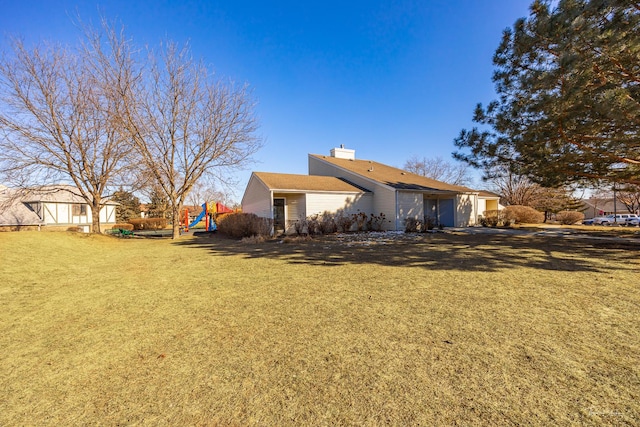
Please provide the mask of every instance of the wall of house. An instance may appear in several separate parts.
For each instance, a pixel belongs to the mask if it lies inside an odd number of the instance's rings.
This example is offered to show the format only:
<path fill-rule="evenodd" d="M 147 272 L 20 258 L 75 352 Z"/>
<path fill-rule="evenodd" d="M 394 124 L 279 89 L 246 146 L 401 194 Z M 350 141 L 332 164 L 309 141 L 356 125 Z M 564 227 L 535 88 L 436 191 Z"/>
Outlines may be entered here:
<path fill-rule="evenodd" d="M 455 204 L 456 208 L 455 215 L 455 225 L 458 227 L 465 227 L 475 225 L 477 216 L 476 208 L 477 202 L 477 196 L 469 194 L 460 194 L 456 196 Z"/>
<path fill-rule="evenodd" d="M 498 210 L 503 208 L 496 199 L 487 199 L 482 197 L 478 197 L 478 206 L 477 210 L 476 217 L 483 216 L 485 211 Z"/>
<path fill-rule="evenodd" d="M 422 193 L 410 192 L 403 192 L 398 192 L 398 221 L 400 226 L 404 228 L 406 218 L 413 218 L 422 221 L 424 217 L 424 205 L 423 200 L 424 196 Z"/>
<path fill-rule="evenodd" d="M 374 194 L 370 211 L 364 213 L 378 215 L 383 212 L 388 221 L 382 226 L 386 230 L 402 230 L 404 226 L 403 221 L 396 217 L 396 193 L 395 189 L 389 187 L 332 165 L 309 155 L 309 175 L 333 176 L 345 179 L 360 187 L 370 190 Z"/>
<path fill-rule="evenodd" d="M 246 213 L 252 213 L 265 218 L 272 218 L 271 192 L 257 179 L 252 176 L 245 192 L 242 202 L 242 211 Z"/>
<path fill-rule="evenodd" d="M 370 213 L 372 208 L 372 195 L 369 193 L 358 193 L 348 194 L 342 193 L 338 194 L 326 193 L 308 193 L 306 200 L 306 206 L 307 216 L 328 212 L 333 213 L 342 212 L 346 214 L 352 214 L 360 212 Z"/>
<path fill-rule="evenodd" d="M 116 224 L 116 205 L 105 205 L 100 211 L 100 224 Z M 91 209 L 89 206 L 89 215 L 91 215 Z"/>
<path fill-rule="evenodd" d="M 73 215 L 73 204 L 64 203 L 42 202 L 43 221 L 49 225 L 59 224 L 63 225 L 72 224 L 91 224 L 91 210 L 89 206 L 85 205 L 86 207 L 85 214 L 79 215 Z"/>

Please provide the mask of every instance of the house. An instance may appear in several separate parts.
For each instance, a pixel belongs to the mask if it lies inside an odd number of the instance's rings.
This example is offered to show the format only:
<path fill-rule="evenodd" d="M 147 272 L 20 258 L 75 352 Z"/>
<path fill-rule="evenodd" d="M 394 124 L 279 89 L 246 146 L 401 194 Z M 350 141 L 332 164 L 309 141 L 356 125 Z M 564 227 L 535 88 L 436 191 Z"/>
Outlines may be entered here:
<path fill-rule="evenodd" d="M 16 229 L 35 228 L 40 229 L 44 226 L 48 229 L 66 229 L 72 226 L 78 227 L 82 232 L 89 232 L 92 221 L 91 206 L 81 197 L 78 189 L 72 186 L 61 185 L 57 186 L 47 186 L 20 192 L 6 188 L 0 191 L 0 227 L 7 229 Z M 116 209 L 117 203 L 108 201 L 100 212 L 101 228 L 105 229 L 109 228 L 116 223 Z"/>
<path fill-rule="evenodd" d="M 631 212 L 625 204 L 617 200 L 614 202 L 613 198 L 590 198 L 581 200 L 581 206 L 577 209 L 584 213 L 586 219 L 617 213 L 637 213 L 635 212 Z"/>
<path fill-rule="evenodd" d="M 384 230 L 405 230 L 405 220 L 411 218 L 422 220 L 428 216 L 436 223 L 445 226 L 474 226 L 479 215 L 486 210 L 499 209 L 499 196 L 492 193 L 482 192 L 461 186 L 448 184 L 370 160 L 359 160 L 355 158 L 355 151 L 343 147 L 331 149 L 330 155 L 308 154 L 308 175 L 299 175 L 259 172 L 252 173 L 242 200 L 242 212 L 253 213 L 259 216 L 273 219 L 275 229 L 293 232 L 293 224 L 298 220 L 326 212 L 336 213 L 341 212 L 348 214 L 362 212 L 368 215 L 384 214 L 387 220 L 383 225 Z"/>

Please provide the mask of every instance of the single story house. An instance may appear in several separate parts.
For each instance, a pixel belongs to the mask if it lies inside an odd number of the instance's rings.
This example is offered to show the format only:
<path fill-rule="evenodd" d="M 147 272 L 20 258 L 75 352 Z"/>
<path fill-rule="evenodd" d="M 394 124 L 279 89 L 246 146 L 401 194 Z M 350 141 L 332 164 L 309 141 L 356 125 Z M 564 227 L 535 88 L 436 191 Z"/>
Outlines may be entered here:
<path fill-rule="evenodd" d="M 61 185 L 57 186 L 47 186 L 31 190 L 19 191 L 6 188 L 0 189 L 0 227 L 7 229 L 42 228 L 52 229 L 59 228 L 64 229 L 74 226 L 85 232 L 89 232 L 92 224 L 91 206 L 81 197 L 78 189 L 72 186 Z M 110 228 L 116 223 L 116 202 L 107 201 L 100 211 L 100 221 L 102 230 Z"/>
<path fill-rule="evenodd" d="M 272 219 L 276 230 L 291 232 L 296 221 L 316 214 L 342 212 L 348 214 L 362 212 L 368 215 L 384 215 L 387 220 L 383 225 L 384 230 L 404 230 L 406 219 L 411 218 L 421 220 L 429 216 L 435 223 L 450 227 L 464 227 L 474 225 L 485 210 L 500 209 L 499 196 L 488 192 L 482 192 L 462 186 L 448 184 L 370 160 L 359 160 L 355 158 L 355 151 L 342 147 L 332 149 L 329 155 L 308 154 L 308 175 L 300 175 L 260 172 L 253 172 L 242 199 L 242 211 Z"/>
<path fill-rule="evenodd" d="M 638 213 L 636 212 L 631 212 L 625 204 L 617 200 L 614 202 L 613 198 L 591 198 L 581 200 L 581 206 L 578 210 L 584 213 L 586 219 L 595 218 L 593 217 L 603 216 L 616 213 Z"/>

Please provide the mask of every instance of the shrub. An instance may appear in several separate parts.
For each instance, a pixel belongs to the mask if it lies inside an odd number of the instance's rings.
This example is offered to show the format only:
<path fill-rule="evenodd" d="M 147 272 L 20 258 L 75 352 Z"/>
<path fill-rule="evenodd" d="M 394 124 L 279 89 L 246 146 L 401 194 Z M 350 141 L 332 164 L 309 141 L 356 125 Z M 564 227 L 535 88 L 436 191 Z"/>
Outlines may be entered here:
<path fill-rule="evenodd" d="M 231 213 L 219 218 L 217 223 L 219 232 L 223 233 L 231 237 L 238 238 L 257 236 L 267 236 L 271 235 L 272 227 L 272 222 L 270 219 L 259 217 L 257 215 L 250 213 Z"/>
<path fill-rule="evenodd" d="M 423 225 L 421 221 L 415 218 L 406 218 L 405 221 L 405 232 L 408 233 L 417 232 L 422 230 L 423 229 Z"/>
<path fill-rule="evenodd" d="M 433 230 L 437 224 L 437 222 L 435 218 L 428 215 L 424 217 L 423 232 L 429 230 Z"/>
<path fill-rule="evenodd" d="M 371 214 L 369 219 L 367 223 L 367 226 L 370 231 L 382 231 L 382 227 L 384 223 L 386 218 L 385 214 L 381 212 L 379 215 Z"/>
<path fill-rule="evenodd" d="M 134 225 L 130 223 L 118 223 L 114 225 L 113 225 L 112 229 L 115 230 L 119 229 L 122 230 L 133 231 L 134 229 Z"/>
<path fill-rule="evenodd" d="M 345 215 L 342 211 L 336 215 L 335 220 L 338 231 L 345 232 L 349 232 L 354 224 L 354 219 L 352 215 Z"/>
<path fill-rule="evenodd" d="M 491 210 L 483 212 L 483 217 L 480 221 L 481 225 L 490 227 L 505 226 L 510 226 L 514 219 L 513 213 L 505 209 L 503 210 Z"/>
<path fill-rule="evenodd" d="M 320 220 L 318 215 L 316 214 L 311 216 L 307 218 L 306 219 L 307 234 L 311 236 L 321 234 L 320 227 Z"/>
<path fill-rule="evenodd" d="M 168 224 L 168 220 L 165 218 L 133 218 L 129 220 L 129 224 L 133 225 L 133 230 L 139 231 L 140 230 L 160 230 L 166 228 Z"/>
<path fill-rule="evenodd" d="M 76 226 L 69 226 L 71 227 L 67 227 L 66 231 L 69 232 L 80 232 L 80 227 Z"/>
<path fill-rule="evenodd" d="M 365 231 L 365 229 L 368 217 L 367 217 L 366 213 L 362 212 L 358 212 L 358 213 L 352 215 L 353 221 L 355 223 L 356 227 L 356 231 L 360 232 Z"/>
<path fill-rule="evenodd" d="M 575 211 L 561 211 L 556 214 L 556 220 L 560 222 L 561 224 L 566 225 L 571 225 L 584 220 L 585 216 L 583 213 Z"/>
<path fill-rule="evenodd" d="M 525 223 L 534 224 L 543 223 L 545 218 L 544 213 L 538 211 L 533 208 L 528 206 L 513 205 L 505 208 L 504 210 L 506 215 L 509 215 L 511 219 L 517 223 Z"/>
<path fill-rule="evenodd" d="M 308 233 L 307 232 L 308 228 L 306 219 L 302 218 L 300 219 L 299 219 L 293 224 L 296 235 L 301 236 Z"/>
<path fill-rule="evenodd" d="M 329 234 L 337 232 L 337 227 L 335 219 L 335 215 L 328 212 L 326 212 L 318 217 L 318 226 L 320 234 Z"/>

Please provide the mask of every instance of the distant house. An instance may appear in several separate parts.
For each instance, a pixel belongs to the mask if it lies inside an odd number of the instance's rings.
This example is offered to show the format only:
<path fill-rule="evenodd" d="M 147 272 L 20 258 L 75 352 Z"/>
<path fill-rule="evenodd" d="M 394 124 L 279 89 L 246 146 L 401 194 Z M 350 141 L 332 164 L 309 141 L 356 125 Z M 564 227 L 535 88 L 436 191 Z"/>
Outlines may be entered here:
<path fill-rule="evenodd" d="M 581 206 L 578 210 L 584 213 L 586 219 L 617 213 L 638 213 L 636 212 L 630 212 L 626 205 L 617 200 L 614 202 L 613 198 L 591 198 L 581 200 Z"/>
<path fill-rule="evenodd" d="M 72 226 L 78 227 L 82 232 L 89 232 L 92 221 L 91 206 L 81 197 L 77 188 L 71 186 L 62 185 L 58 186 L 48 186 L 20 192 L 8 188 L 0 189 L 0 227 L 7 229 L 47 228 L 52 229 L 58 228 L 65 229 Z M 117 203 L 108 201 L 100 212 L 101 228 L 106 229 L 116 223 L 116 209 Z"/>
<path fill-rule="evenodd" d="M 292 231 L 293 225 L 297 220 L 326 212 L 362 213 L 378 215 L 382 213 L 388 221 L 383 224 L 385 230 L 404 230 L 406 219 L 411 218 L 422 220 L 428 216 L 436 223 L 445 226 L 466 226 L 475 225 L 478 217 L 486 210 L 500 209 L 499 196 L 492 193 L 482 192 L 461 186 L 448 184 L 370 160 L 359 160 L 355 158 L 355 151 L 342 147 L 332 149 L 329 156 L 310 154 L 308 158 L 309 175 L 297 175 L 261 172 L 253 172 L 242 199 L 242 211 L 273 219 L 276 230 Z"/>

